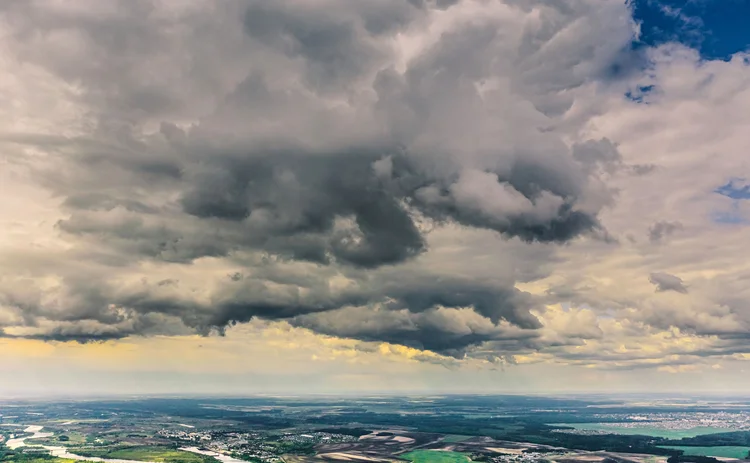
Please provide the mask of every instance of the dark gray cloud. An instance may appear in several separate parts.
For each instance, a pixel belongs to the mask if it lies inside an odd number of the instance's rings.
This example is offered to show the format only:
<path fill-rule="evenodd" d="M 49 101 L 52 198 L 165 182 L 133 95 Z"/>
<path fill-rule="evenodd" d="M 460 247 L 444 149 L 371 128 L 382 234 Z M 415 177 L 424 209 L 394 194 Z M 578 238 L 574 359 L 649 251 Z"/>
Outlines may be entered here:
<path fill-rule="evenodd" d="M 609 139 L 603 139 L 598 141 L 592 140 L 576 145 L 573 149 L 573 157 L 581 163 L 591 169 L 600 169 L 608 173 L 612 174 L 622 167 L 623 163 L 622 157 L 618 151 L 616 146 Z"/>
<path fill-rule="evenodd" d="M 659 167 L 654 164 L 639 164 L 630 166 L 630 170 L 634 175 L 639 176 L 646 175 L 652 172 Z"/>
<path fill-rule="evenodd" d="M 606 236 L 598 216 L 616 197 L 605 179 L 625 167 L 616 146 L 608 140 L 584 140 L 572 146 L 550 128 L 575 101 L 575 90 L 598 79 L 634 34 L 623 2 L 536 1 L 543 12 L 534 28 L 522 26 L 529 6 L 512 2 L 482 5 L 487 11 L 468 21 L 459 16 L 437 35 L 428 27 L 437 9 L 449 12 L 465 5 L 452 1 L 230 1 L 173 9 L 156 2 L 122 0 L 109 9 L 79 9 L 12 1 L 0 8 L 9 25 L 12 52 L 70 87 L 71 102 L 80 112 L 75 129 L 58 138 L 32 134 L 11 137 L 13 143 L 47 152 L 44 162 L 24 158 L 35 178 L 61 200 L 64 215 L 56 228 L 87 263 L 55 275 L 60 285 L 19 291 L 9 285 L 0 288 L 8 305 L 21 310 L 33 337 L 53 339 L 103 339 L 160 333 L 209 332 L 256 317 L 286 321 L 321 333 L 421 347 L 460 358 L 469 348 L 489 343 L 506 352 L 534 348 L 541 324 L 531 310 L 544 310 L 532 296 L 515 288 L 515 283 L 541 277 L 543 263 L 523 265 L 492 281 L 430 268 L 419 260 L 429 253 L 430 230 L 445 227 L 495 231 L 505 239 L 532 244 L 563 244 L 585 236 Z M 208 262 L 222 262 L 233 273 L 206 291 L 183 278 L 184 272 Z M 595 30 L 576 28 L 577 40 L 559 42 L 554 38 L 582 20 L 617 36 L 602 44 Z M 146 272 L 146 268 L 173 269 L 173 274 L 135 284 L 117 272 Z"/>
<path fill-rule="evenodd" d="M 660 243 L 676 232 L 682 229 L 683 227 L 682 223 L 675 221 L 671 222 L 669 221 L 658 221 L 651 226 L 648 231 L 649 240 L 653 243 Z"/>
<path fill-rule="evenodd" d="M 415 20 L 420 12 L 414 6 L 404 2 L 387 0 L 382 2 L 365 2 L 358 8 L 339 3 L 337 14 L 332 14 L 329 10 L 318 5 L 301 2 L 288 4 L 260 1 L 249 1 L 244 16 L 244 29 L 248 35 L 262 44 L 291 58 L 299 58 L 305 62 L 303 75 L 306 83 L 317 91 L 340 91 L 342 86 L 347 86 L 369 74 L 374 66 L 387 64 L 387 50 L 383 43 L 377 39 L 385 35 L 395 34 Z"/>
<path fill-rule="evenodd" d="M 649 275 L 649 281 L 656 286 L 656 291 L 661 292 L 672 291 L 684 294 L 689 293 L 681 278 L 667 273 L 659 272 L 654 272 Z"/>
<path fill-rule="evenodd" d="M 290 320 L 292 325 L 311 329 L 324 334 L 357 339 L 365 341 L 383 341 L 436 352 L 449 356 L 461 358 L 472 352 L 474 346 L 505 340 L 508 344 L 505 349 L 495 350 L 509 354 L 517 352 L 523 344 L 527 349 L 537 346 L 539 334 L 535 329 L 521 329 L 499 328 L 483 319 L 470 309 L 458 309 L 434 308 L 415 313 L 406 309 L 390 310 L 359 308 L 346 308 L 333 311 L 310 315 L 302 315 Z"/>
<path fill-rule="evenodd" d="M 653 164 L 639 164 L 629 165 L 624 162 L 622 156 L 619 152 L 617 146 L 608 139 L 604 138 L 599 140 L 589 140 L 585 142 L 574 145 L 572 151 L 573 157 L 589 170 L 598 170 L 609 175 L 613 175 L 619 172 L 626 172 L 638 176 L 647 175 L 658 167 Z"/>
<path fill-rule="evenodd" d="M 377 158 L 359 153 L 323 154 L 310 156 L 282 153 L 244 162 L 229 162 L 223 166 L 219 165 L 211 174 L 196 176 L 181 201 L 184 212 L 201 219 L 214 218 L 240 222 L 238 226 L 257 236 L 239 245 L 254 246 L 298 258 L 328 263 L 330 259 L 365 267 L 401 262 L 423 251 L 425 242 L 400 198 L 385 190 L 374 175 L 372 164 Z M 336 219 L 350 219 L 351 229 L 336 229 Z"/>
<path fill-rule="evenodd" d="M 30 323 L 31 333 L 16 336 L 52 340 L 105 340 L 137 335 L 223 332 L 225 327 L 259 318 L 274 320 L 288 320 L 292 325 L 311 329 L 321 333 L 369 341 L 384 341 L 432 350 L 461 358 L 469 347 L 491 340 L 516 340 L 529 342 L 538 336 L 539 320 L 529 311 L 542 309 L 534 297 L 517 289 L 453 278 L 417 276 L 406 274 L 390 277 L 386 273 L 342 291 L 333 291 L 327 285 L 327 279 L 319 277 L 294 278 L 271 273 L 253 278 L 237 274 L 226 277 L 226 283 L 212 300 L 201 302 L 179 295 L 174 280 L 144 282 L 134 287 L 120 288 L 79 280 L 69 282 L 56 307 L 32 304 L 27 309 L 33 320 L 58 323 L 48 330 L 44 324 Z M 21 300 L 2 301 L 19 307 Z"/>
<path fill-rule="evenodd" d="M 0 338 L 15 339 L 25 339 L 38 340 L 48 342 L 77 342 L 82 344 L 111 341 L 121 339 L 131 335 L 136 335 L 140 333 L 129 333 L 125 331 L 110 330 L 98 332 L 94 330 L 86 330 L 78 329 L 74 331 L 67 331 L 62 328 L 56 327 L 48 331 L 40 333 L 20 334 L 9 334 L 0 329 Z"/>

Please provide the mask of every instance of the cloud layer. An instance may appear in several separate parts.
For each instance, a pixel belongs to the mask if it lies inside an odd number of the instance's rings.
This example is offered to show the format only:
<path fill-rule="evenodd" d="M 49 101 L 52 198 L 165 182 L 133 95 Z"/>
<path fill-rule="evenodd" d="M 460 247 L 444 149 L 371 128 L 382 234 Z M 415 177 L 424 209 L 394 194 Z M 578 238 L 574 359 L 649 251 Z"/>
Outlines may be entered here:
<path fill-rule="evenodd" d="M 137 336 L 207 334 L 256 319 L 280 321 L 324 335 L 394 345 L 429 351 L 443 358 L 517 362 L 555 361 L 598 365 L 609 359 L 624 367 L 673 365 L 745 352 L 750 316 L 740 281 L 750 272 L 731 255 L 744 249 L 740 237 L 746 214 L 743 201 L 713 192 L 746 168 L 737 151 L 750 79 L 746 57 L 738 55 L 730 62 L 704 62 L 692 50 L 676 44 L 635 50 L 638 29 L 628 5 L 620 0 L 562 1 L 239 1 L 82 1 L 73 3 L 8 1 L 0 7 L 0 28 L 8 39 L 0 52 L 4 69 L 2 121 L 6 230 L 0 245 L 0 332 L 4 337 L 86 342 Z M 620 346 L 650 341 L 659 347 L 650 354 Z M 709 123 L 717 112 L 733 115 L 732 123 L 719 127 Z M 694 341 L 688 349 L 663 339 L 664 334 Z M 706 244 L 718 233 L 725 237 L 722 250 Z"/>

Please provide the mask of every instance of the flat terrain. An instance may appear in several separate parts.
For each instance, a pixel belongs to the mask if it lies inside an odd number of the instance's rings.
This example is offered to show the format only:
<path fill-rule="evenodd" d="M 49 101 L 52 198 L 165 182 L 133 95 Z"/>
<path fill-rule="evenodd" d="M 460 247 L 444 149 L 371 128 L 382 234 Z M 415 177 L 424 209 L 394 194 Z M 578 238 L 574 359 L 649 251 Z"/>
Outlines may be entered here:
<path fill-rule="evenodd" d="M 710 456 L 714 457 L 731 458 L 743 459 L 747 457 L 750 452 L 750 447 L 734 446 L 714 446 L 704 447 L 682 446 L 664 446 L 662 447 L 683 451 L 685 455 Z"/>
<path fill-rule="evenodd" d="M 37 458 L 31 457 L 26 457 L 23 459 L 17 461 L 21 461 L 24 463 L 87 463 L 70 459 L 49 457 L 41 457 Z M 1 461 L 7 461 L 5 460 L 0 460 Z M 15 459 L 11 461 L 16 461 Z"/>
<path fill-rule="evenodd" d="M 412 461 L 414 463 L 468 463 L 470 460 L 465 454 L 451 451 L 433 450 L 415 450 L 401 455 L 401 458 Z"/>
<path fill-rule="evenodd" d="M 0 402 L 0 463 L 74 463 L 65 459 L 73 455 L 119 461 L 166 463 L 236 463 L 239 459 L 252 463 L 664 463 L 668 460 L 679 463 L 720 463 L 712 457 L 745 459 L 750 448 L 750 401 L 685 403 L 680 405 L 655 401 L 637 405 L 606 399 L 553 398 L 514 396 L 434 396 L 426 397 L 307 397 L 190 398 L 152 398 L 123 400 Z M 181 448 L 195 448 L 211 454 L 203 455 L 177 450 Z M 31 445 L 47 445 L 54 454 L 45 456 L 45 449 Z M 57 452 L 64 446 L 70 453 Z"/>
<path fill-rule="evenodd" d="M 472 438 L 473 436 L 462 435 L 450 434 L 452 435 L 447 435 L 443 438 L 443 442 L 450 443 L 456 443 L 463 442 Z"/>
<path fill-rule="evenodd" d="M 204 463 L 217 462 L 214 458 L 193 453 L 164 447 L 150 446 L 135 446 L 133 447 L 124 447 L 93 449 L 71 449 L 72 453 L 88 457 L 97 457 L 109 459 L 115 459 L 145 461 L 160 463 Z"/>
<path fill-rule="evenodd" d="M 737 429 L 700 426 L 684 429 L 667 429 L 651 426 L 632 426 L 630 427 L 614 425 L 610 423 L 577 423 L 575 424 L 562 424 L 563 426 L 572 427 L 578 430 L 587 431 L 607 432 L 615 434 L 626 435 L 640 435 L 670 439 L 678 439 L 695 437 L 701 435 L 715 434 L 735 431 Z"/>

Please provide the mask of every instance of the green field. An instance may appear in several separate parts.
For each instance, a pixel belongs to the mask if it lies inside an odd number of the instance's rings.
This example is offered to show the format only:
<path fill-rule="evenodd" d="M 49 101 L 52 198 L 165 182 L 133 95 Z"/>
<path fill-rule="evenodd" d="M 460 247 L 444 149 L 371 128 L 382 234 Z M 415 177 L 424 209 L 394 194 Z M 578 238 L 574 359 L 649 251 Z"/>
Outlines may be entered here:
<path fill-rule="evenodd" d="M 0 461 L 5 462 L 11 462 L 34 463 L 87 463 L 71 459 L 57 458 L 53 457 L 39 458 L 25 456 L 19 459 L 14 457 L 10 457 L 9 459 L 1 459 Z"/>
<path fill-rule="evenodd" d="M 70 452 L 86 457 L 98 457 L 110 459 L 119 459 L 145 461 L 160 463 L 215 463 L 218 461 L 211 457 L 200 455 L 189 452 L 164 447 L 154 446 L 135 446 L 131 447 L 114 447 L 98 449 L 74 449 Z"/>
<path fill-rule="evenodd" d="M 31 441 L 35 445 L 66 446 L 80 446 L 94 441 L 93 437 L 90 438 L 86 435 L 79 432 L 72 431 L 65 433 L 55 433 L 55 435 L 47 438 L 42 438 Z"/>
<path fill-rule="evenodd" d="M 682 446 L 658 446 L 661 448 L 681 450 L 687 455 L 705 456 L 742 459 L 747 458 L 750 451 L 750 447 L 732 446 L 714 446 L 704 447 Z"/>
<path fill-rule="evenodd" d="M 464 435 L 452 434 L 448 434 L 450 435 L 446 435 L 443 439 L 443 442 L 448 443 L 457 443 L 465 441 L 473 437 L 473 436 Z"/>
<path fill-rule="evenodd" d="M 464 454 L 456 452 L 435 450 L 415 450 L 401 455 L 402 458 L 412 461 L 414 463 L 466 463 L 471 460 Z"/>

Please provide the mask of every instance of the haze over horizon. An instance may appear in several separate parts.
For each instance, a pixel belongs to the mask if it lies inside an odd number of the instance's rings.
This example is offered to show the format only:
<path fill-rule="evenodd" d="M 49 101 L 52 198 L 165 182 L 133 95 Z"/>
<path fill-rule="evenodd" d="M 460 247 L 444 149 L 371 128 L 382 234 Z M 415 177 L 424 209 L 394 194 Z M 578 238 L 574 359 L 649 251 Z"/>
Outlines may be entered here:
<path fill-rule="evenodd" d="M 0 8 L 0 398 L 137 394 L 378 393 L 608 393 L 742 394 L 750 377 L 750 52 L 750 2 L 709 0 L 130 0 L 8 0 Z"/>

